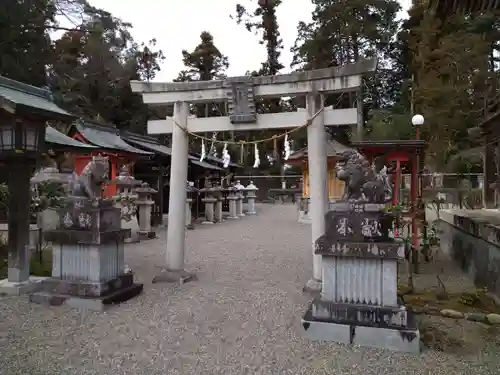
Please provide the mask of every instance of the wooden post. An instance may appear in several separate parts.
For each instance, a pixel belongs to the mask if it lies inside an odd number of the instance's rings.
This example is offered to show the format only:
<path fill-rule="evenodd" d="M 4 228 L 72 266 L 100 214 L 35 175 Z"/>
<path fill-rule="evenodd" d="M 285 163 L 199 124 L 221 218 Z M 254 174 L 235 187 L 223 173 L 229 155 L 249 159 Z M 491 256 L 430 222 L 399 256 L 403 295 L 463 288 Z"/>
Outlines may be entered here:
<path fill-rule="evenodd" d="M 8 222 L 9 230 L 8 247 L 9 251 L 8 258 L 8 281 L 14 283 L 21 283 L 29 281 L 30 267 L 29 234 L 30 228 L 30 203 L 31 199 L 30 192 L 30 180 L 32 168 L 28 161 L 21 160 L 17 160 L 10 164 L 10 177 L 8 182 L 9 194 L 9 213 Z"/>
<path fill-rule="evenodd" d="M 488 144 L 489 140 L 490 139 L 486 139 L 486 144 L 485 146 L 483 166 L 484 173 L 483 196 L 483 206 L 486 208 L 495 208 L 495 190 L 494 185 L 497 181 L 496 176 L 495 153 L 496 144 Z"/>

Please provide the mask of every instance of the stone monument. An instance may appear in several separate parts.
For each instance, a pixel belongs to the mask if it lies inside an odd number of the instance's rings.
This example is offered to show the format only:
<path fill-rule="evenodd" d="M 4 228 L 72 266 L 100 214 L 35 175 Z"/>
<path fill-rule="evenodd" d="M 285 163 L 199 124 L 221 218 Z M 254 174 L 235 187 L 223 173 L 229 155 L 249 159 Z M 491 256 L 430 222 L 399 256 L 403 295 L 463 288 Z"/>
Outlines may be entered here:
<path fill-rule="evenodd" d="M 393 238 L 393 215 L 385 211 L 385 206 L 392 198 L 392 192 L 388 180 L 385 167 L 379 168 L 372 166 L 359 153 L 350 151 L 340 158 L 337 174 L 339 178 L 345 181 L 346 191 L 342 201 L 333 203 L 325 218 L 326 233 L 315 241 L 315 253 L 322 256 L 322 285 L 321 296 L 312 301 L 302 321 L 306 336 L 314 340 L 330 341 L 415 353 L 420 352 L 420 338 L 414 315 L 406 309 L 403 300 L 397 295 L 397 278 L 398 260 L 404 259 L 404 244 Z"/>
<path fill-rule="evenodd" d="M 97 156 L 86 166 L 81 176 L 75 176 L 70 185 L 70 194 L 67 205 L 59 210 L 59 221 L 56 229 L 44 233 L 46 240 L 53 243 L 53 257 L 52 276 L 41 283 L 41 291 L 30 295 L 30 301 L 55 305 L 67 304 L 72 307 L 90 310 L 103 311 L 107 305 L 123 302 L 142 293 L 143 285 L 134 283 L 134 274 L 129 270 L 125 272 L 124 257 L 124 241 L 130 234 L 130 229 L 121 229 L 121 213 L 119 208 L 114 207 L 112 200 L 101 199 L 101 187 L 108 174 L 108 161 L 106 157 Z"/>

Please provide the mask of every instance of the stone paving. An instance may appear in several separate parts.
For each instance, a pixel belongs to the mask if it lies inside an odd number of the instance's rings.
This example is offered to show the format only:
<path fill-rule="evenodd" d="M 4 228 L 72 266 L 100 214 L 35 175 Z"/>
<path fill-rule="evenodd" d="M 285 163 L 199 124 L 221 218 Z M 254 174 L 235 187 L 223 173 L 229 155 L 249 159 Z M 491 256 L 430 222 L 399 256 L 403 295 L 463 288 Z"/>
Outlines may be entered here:
<path fill-rule="evenodd" d="M 0 374 L 75 375 L 81 374 L 120 375 L 209 374 L 336 374 L 434 374 L 498 374 L 499 362 L 494 348 L 462 358 L 428 350 L 418 357 L 377 350 L 355 348 L 329 343 L 313 343 L 301 337 L 300 318 L 307 306 L 308 296 L 302 294 L 301 289 L 311 274 L 310 225 L 298 224 L 296 208 L 291 205 L 260 205 L 259 215 L 217 225 L 199 227 L 187 234 L 187 268 L 196 271 L 199 280 L 185 285 L 152 284 L 150 280 L 164 260 L 165 232 L 161 232 L 159 239 L 126 246 L 126 262 L 137 274 L 138 281 L 145 283 L 145 292 L 137 298 L 103 313 L 82 313 L 62 307 L 49 308 L 28 303 L 26 297 L 0 297 Z"/>

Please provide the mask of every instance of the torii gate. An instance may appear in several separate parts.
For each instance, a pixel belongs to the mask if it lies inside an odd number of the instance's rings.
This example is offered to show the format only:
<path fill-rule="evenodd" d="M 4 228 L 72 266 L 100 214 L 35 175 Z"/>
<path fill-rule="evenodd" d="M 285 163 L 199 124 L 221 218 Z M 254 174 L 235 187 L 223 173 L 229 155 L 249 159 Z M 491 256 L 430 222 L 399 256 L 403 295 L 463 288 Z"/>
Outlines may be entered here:
<path fill-rule="evenodd" d="M 294 128 L 312 120 L 307 129 L 308 149 L 308 160 L 310 168 L 310 185 L 312 232 L 313 276 L 306 286 L 308 290 L 321 291 L 321 255 L 314 255 L 314 243 L 325 231 L 325 215 L 328 209 L 327 166 L 325 125 L 330 126 L 358 125 L 358 132 L 362 127 L 361 99 L 359 100 L 363 74 L 374 73 L 377 64 L 375 60 L 363 60 L 353 64 L 337 67 L 272 76 L 251 77 L 247 76 L 229 78 L 222 80 L 172 83 L 162 83 L 131 81 L 132 92 L 142 93 L 144 103 L 153 106 L 163 106 L 174 103 L 174 117 L 163 120 L 152 120 L 148 122 L 148 134 L 172 134 L 172 147 L 166 265 L 166 271 L 152 281 L 188 281 L 193 276 L 184 270 L 185 230 L 185 206 L 188 164 L 188 154 L 189 132 L 215 132 Z M 277 98 L 289 96 L 306 96 L 306 111 L 288 112 L 269 114 L 257 114 L 255 108 L 255 97 Z M 229 116 L 200 118 L 189 117 L 189 103 L 227 102 Z M 324 94 L 336 92 L 354 92 L 358 93 L 358 108 L 339 109 L 323 108 Z"/>

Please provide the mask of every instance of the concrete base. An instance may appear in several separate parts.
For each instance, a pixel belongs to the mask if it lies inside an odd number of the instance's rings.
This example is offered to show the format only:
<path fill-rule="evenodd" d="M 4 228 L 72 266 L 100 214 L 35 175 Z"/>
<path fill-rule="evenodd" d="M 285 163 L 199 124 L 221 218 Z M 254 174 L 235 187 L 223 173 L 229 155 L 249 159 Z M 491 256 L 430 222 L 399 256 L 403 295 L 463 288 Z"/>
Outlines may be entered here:
<path fill-rule="evenodd" d="M 94 311 L 102 311 L 111 305 L 120 303 L 130 299 L 140 294 L 143 289 L 143 285 L 134 283 L 134 273 L 126 273 L 107 281 L 96 282 L 77 280 L 71 280 L 56 278 L 47 278 L 39 284 L 41 287 L 40 291 L 30 295 L 30 302 L 53 306 L 57 306 L 65 304 L 73 308 Z"/>
<path fill-rule="evenodd" d="M 207 225 L 211 225 L 216 223 L 213 221 L 205 221 L 207 220 L 204 221 L 200 224 Z"/>
<path fill-rule="evenodd" d="M 400 328 L 369 326 L 365 326 L 350 324 L 342 324 L 329 321 L 323 321 L 313 318 L 312 311 L 312 306 L 309 306 L 301 321 L 303 327 L 307 338 L 314 341 L 319 341 L 336 342 L 341 343 L 381 349 L 388 349 L 393 351 L 419 354 L 421 350 L 420 341 L 420 334 L 415 324 Z"/>
<path fill-rule="evenodd" d="M 299 210 L 298 222 L 300 223 L 307 224 L 311 224 L 312 222 L 311 218 L 310 217 L 308 212 L 300 211 Z"/>
<path fill-rule="evenodd" d="M 312 294 L 312 295 L 317 297 L 321 294 L 322 286 L 322 280 L 310 279 L 306 284 L 303 289 L 303 292 Z"/>
<path fill-rule="evenodd" d="M 189 230 L 193 230 L 194 229 L 194 225 L 192 224 L 188 224 L 190 225 L 186 225 L 186 229 Z"/>
<path fill-rule="evenodd" d="M 174 270 L 162 269 L 161 273 L 153 278 L 152 283 L 177 283 L 181 284 L 181 285 L 190 281 L 196 281 L 197 279 L 196 274 L 192 273 L 182 270 Z"/>
<path fill-rule="evenodd" d="M 41 290 L 41 284 L 43 280 L 47 279 L 47 277 L 39 277 L 31 276 L 28 281 L 18 283 L 14 282 L 10 282 L 6 279 L 0 280 L 0 296 L 20 296 L 20 295 L 33 293 Z"/>
<path fill-rule="evenodd" d="M 139 238 L 140 240 L 155 239 L 156 237 L 156 233 L 153 231 L 149 232 L 139 232 Z"/>
<path fill-rule="evenodd" d="M 81 310 L 102 312 L 111 306 L 124 302 L 141 294 L 143 290 L 143 284 L 133 284 L 109 295 L 95 298 L 89 297 L 72 296 L 64 294 L 55 294 L 47 292 L 38 292 L 29 296 L 30 302 L 52 306 L 60 306 L 64 304 L 72 308 Z"/>

